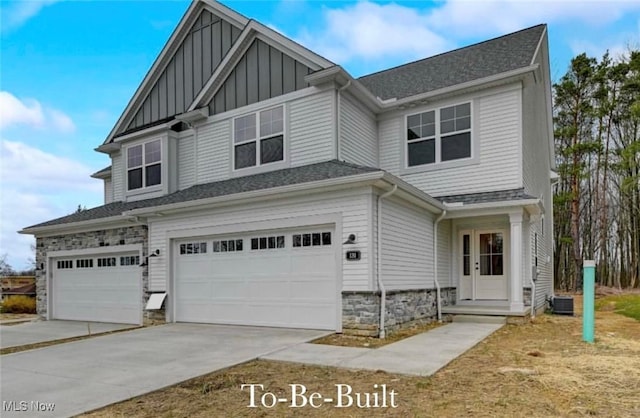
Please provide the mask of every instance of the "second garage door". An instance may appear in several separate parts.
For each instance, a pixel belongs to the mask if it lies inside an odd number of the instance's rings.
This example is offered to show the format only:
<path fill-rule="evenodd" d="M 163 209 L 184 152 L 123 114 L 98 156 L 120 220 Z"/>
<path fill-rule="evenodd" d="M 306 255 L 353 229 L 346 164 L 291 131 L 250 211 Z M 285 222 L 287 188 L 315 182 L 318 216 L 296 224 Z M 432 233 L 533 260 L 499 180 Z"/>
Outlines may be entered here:
<path fill-rule="evenodd" d="M 53 273 L 52 278 L 52 301 L 53 305 L 52 314 L 53 319 L 140 324 L 142 319 L 141 272 L 139 255 L 135 253 L 123 253 L 121 254 L 101 254 L 58 258 L 52 260 Z"/>
<path fill-rule="evenodd" d="M 337 322 L 337 286 L 334 232 L 332 228 L 315 228 L 302 230 L 230 235 L 177 241 L 174 248 L 176 270 L 175 279 L 176 321 L 320 329 L 335 330 Z"/>

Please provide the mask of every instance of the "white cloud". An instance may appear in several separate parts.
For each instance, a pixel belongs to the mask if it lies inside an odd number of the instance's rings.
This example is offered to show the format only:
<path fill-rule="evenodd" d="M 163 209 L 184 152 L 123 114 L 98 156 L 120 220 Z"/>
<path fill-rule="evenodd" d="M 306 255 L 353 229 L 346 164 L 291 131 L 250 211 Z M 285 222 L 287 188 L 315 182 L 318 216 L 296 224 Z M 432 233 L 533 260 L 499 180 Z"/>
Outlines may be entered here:
<path fill-rule="evenodd" d="M 20 0 L 22 1 L 17 1 L 3 11 L 4 15 L 2 32 L 7 32 L 23 25 L 30 19 L 35 16 L 45 7 L 61 1 L 62 0 Z"/>
<path fill-rule="evenodd" d="M 498 33 L 507 33 L 540 23 L 548 23 L 562 21 L 581 22 L 596 27 L 605 26 L 619 19 L 628 13 L 640 10 L 640 2 L 630 0 L 606 1 L 562 0 L 564 1 L 550 0 L 527 1 L 511 0 L 489 0 L 473 2 L 468 0 L 449 0 L 440 7 L 433 10 L 429 17 L 429 24 L 456 37 L 472 35 L 482 35 Z"/>
<path fill-rule="evenodd" d="M 8 253 L 9 262 L 14 268 L 21 269 L 25 267 L 29 258 L 33 257 L 29 246 L 34 240 L 30 237 L 17 234 L 18 230 L 28 226 L 69 214 L 80 204 L 91 207 L 101 203 L 102 183 L 88 176 L 96 169 L 69 158 L 57 156 L 20 142 L 0 140 L 0 193 L 2 197 L 0 201 L 0 254 Z"/>
<path fill-rule="evenodd" d="M 0 129 L 4 129 L 16 125 L 24 125 L 38 129 L 53 129 L 58 132 L 69 133 L 75 131 L 75 126 L 71 118 L 61 111 L 53 108 L 45 107 L 39 102 L 33 99 L 27 99 L 21 100 L 10 93 L 6 91 L 0 91 Z"/>
<path fill-rule="evenodd" d="M 333 61 L 339 63 L 360 59 L 371 60 L 393 57 L 401 57 L 407 59 L 421 58 L 446 50 L 449 46 L 445 38 L 433 32 L 426 23 L 426 15 L 412 8 L 394 4 L 376 4 L 365 1 L 339 9 L 325 9 L 323 13 L 324 21 L 322 25 L 312 32 L 304 31 L 297 36 L 298 40 L 306 46 Z"/>

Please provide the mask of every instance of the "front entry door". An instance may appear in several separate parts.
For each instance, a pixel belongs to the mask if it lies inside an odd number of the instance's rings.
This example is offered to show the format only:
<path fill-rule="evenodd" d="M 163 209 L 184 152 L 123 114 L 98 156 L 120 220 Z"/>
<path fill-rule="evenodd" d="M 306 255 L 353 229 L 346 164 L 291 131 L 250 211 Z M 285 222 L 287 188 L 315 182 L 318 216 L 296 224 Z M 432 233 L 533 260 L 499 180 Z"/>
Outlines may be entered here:
<path fill-rule="evenodd" d="M 474 231 L 462 231 L 460 237 L 461 261 L 460 265 L 461 275 L 460 290 L 461 294 L 460 298 L 468 300 L 508 300 L 506 245 L 505 239 L 507 231 L 501 230 L 476 230 Z"/>

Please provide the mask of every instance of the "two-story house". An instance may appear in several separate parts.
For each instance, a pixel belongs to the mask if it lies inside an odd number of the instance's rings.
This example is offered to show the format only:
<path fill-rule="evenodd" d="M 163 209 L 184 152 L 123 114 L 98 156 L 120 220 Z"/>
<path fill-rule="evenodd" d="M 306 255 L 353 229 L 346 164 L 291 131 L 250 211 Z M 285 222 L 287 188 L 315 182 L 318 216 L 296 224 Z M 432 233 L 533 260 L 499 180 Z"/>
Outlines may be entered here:
<path fill-rule="evenodd" d="M 211 0 L 194 0 L 106 140 L 96 150 L 109 155 L 112 165 L 92 175 L 104 181 L 105 205 L 29 227 L 20 232 L 36 235 L 38 311 L 44 318 L 142 323 L 148 297 L 164 299 L 162 314 L 169 321 L 325 329 L 374 335 L 414 321 L 429 320 L 448 313 L 524 316 L 543 308 L 553 290 L 551 185 L 554 161 L 547 28 L 542 25 L 356 79 L 339 66 L 259 23 Z"/>

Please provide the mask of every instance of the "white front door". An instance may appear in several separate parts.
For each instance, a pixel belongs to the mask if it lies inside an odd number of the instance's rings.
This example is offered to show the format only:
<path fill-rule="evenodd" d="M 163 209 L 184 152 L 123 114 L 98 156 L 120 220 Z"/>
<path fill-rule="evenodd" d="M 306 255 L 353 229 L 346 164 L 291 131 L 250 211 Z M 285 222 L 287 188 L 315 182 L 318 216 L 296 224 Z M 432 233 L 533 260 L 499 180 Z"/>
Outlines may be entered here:
<path fill-rule="evenodd" d="M 496 230 L 469 230 L 460 232 L 460 300 L 508 300 L 506 242 L 506 230 Z"/>

